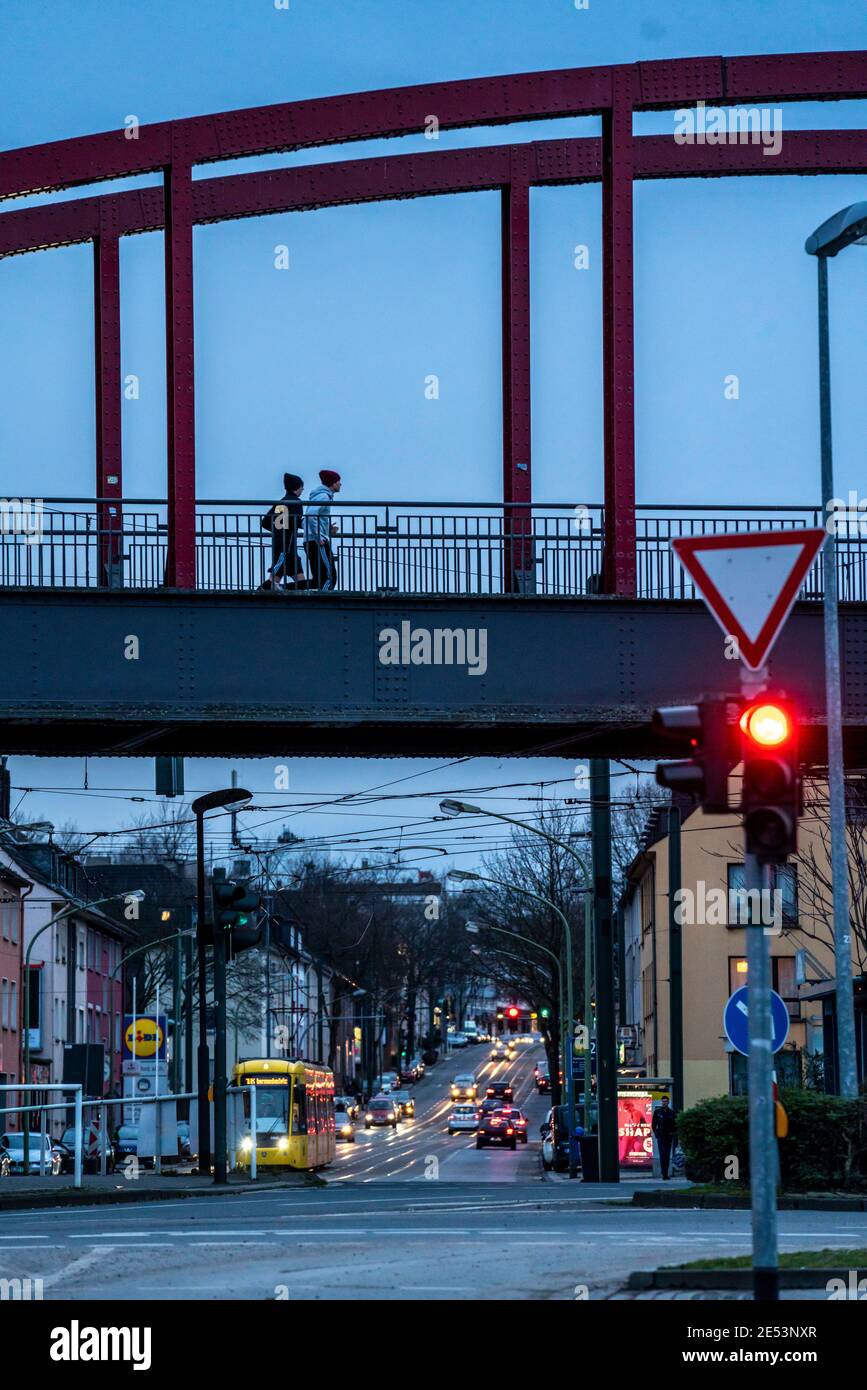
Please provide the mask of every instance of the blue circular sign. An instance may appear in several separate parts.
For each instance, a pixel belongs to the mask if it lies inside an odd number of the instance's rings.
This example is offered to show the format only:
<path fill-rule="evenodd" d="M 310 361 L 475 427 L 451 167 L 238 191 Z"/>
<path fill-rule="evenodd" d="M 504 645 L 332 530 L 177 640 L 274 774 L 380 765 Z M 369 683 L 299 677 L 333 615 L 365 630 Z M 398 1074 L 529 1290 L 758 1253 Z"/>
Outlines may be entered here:
<path fill-rule="evenodd" d="M 745 1056 L 749 1054 L 749 986 L 742 986 L 730 996 L 725 1006 L 723 1017 L 723 1024 L 726 1036 L 733 1047 Z M 788 1036 L 790 1019 L 787 1007 L 781 996 L 775 991 L 771 989 L 772 1043 L 773 1052 L 780 1051 Z"/>

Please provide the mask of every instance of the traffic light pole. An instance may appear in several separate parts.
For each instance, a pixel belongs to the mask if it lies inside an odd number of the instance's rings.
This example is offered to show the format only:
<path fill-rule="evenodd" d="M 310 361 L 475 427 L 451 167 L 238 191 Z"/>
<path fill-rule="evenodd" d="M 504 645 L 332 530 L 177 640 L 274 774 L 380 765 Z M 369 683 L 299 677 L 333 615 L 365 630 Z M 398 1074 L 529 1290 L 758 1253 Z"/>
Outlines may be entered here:
<path fill-rule="evenodd" d="M 204 850 L 204 813 L 196 813 L 197 889 L 197 928 L 199 1032 L 197 1059 L 198 1166 L 200 1173 L 208 1173 L 211 1165 L 210 1142 L 210 1113 L 208 1100 L 210 1060 L 207 1038 L 207 955 L 205 939 L 205 873 Z"/>
<path fill-rule="evenodd" d="M 214 1184 L 225 1184 L 227 1180 L 227 1095 L 226 1090 L 227 1068 L 226 1064 L 227 1042 L 226 957 L 227 946 L 226 933 L 217 929 L 215 924 L 213 949 L 214 971 L 214 993 L 216 1024 L 214 1070 Z"/>
<path fill-rule="evenodd" d="M 682 927 L 678 893 L 681 888 L 681 812 L 679 806 L 673 802 L 669 808 L 668 863 L 669 993 L 670 1062 L 672 1079 L 672 1106 L 677 1116 L 682 1112 L 684 1104 L 683 990 L 683 960 Z"/>
<path fill-rule="evenodd" d="M 596 951 L 596 987 L 597 1091 L 599 1122 L 599 1179 L 603 1182 L 619 1182 L 617 1071 L 612 913 L 610 803 L 610 772 L 608 759 L 590 758 L 590 775 L 592 859 L 594 894 L 594 928 Z"/>
<path fill-rule="evenodd" d="M 773 1096 L 773 1053 L 769 941 L 759 913 L 760 925 L 747 927 L 749 1052 L 748 1059 L 749 1108 L 749 1158 L 752 1213 L 753 1269 L 753 1296 L 756 1301 L 776 1301 L 779 1296 L 776 1178 L 775 1110 Z M 748 902 L 760 902 L 766 876 L 755 855 L 745 853 L 744 882 Z"/>
<path fill-rule="evenodd" d="M 852 953 L 849 903 L 844 771 L 838 597 L 835 536 L 829 528 L 823 551 L 824 631 L 831 865 L 836 981 L 836 1014 L 838 1091 L 841 1096 L 853 1098 L 858 1094 L 852 968 Z M 831 406 L 827 255 L 817 255 L 818 295 L 821 464 L 822 495 L 826 521 L 832 516 L 829 507 L 834 494 Z"/>

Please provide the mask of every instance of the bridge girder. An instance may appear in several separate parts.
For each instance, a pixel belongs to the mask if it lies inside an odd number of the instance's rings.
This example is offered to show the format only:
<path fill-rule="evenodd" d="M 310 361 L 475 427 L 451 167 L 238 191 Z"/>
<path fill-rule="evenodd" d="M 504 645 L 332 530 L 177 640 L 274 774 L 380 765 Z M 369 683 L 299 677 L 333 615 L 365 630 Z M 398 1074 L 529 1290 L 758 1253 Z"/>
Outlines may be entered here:
<path fill-rule="evenodd" d="M 738 665 L 725 659 L 720 633 L 700 602 L 587 598 L 205 593 L 146 591 L 3 590 L 0 603 L 6 658 L 0 692 L 0 750 L 7 753 L 105 755 L 170 753 L 189 756 L 437 756 L 442 754 L 667 755 L 671 750 L 651 734 L 648 717 L 655 704 L 688 701 L 703 693 L 738 691 Z M 797 703 L 806 724 L 805 757 L 816 764 L 824 758 L 822 607 L 802 602 L 793 613 L 772 658 L 772 680 Z M 867 604 L 850 604 L 841 609 L 847 761 L 867 767 Z M 472 675 L 468 664 L 399 664 L 412 653 L 412 633 L 438 631 L 485 634 L 484 670 Z M 478 638 L 469 655 L 482 667 Z M 385 647 L 389 630 L 397 635 L 397 647 Z M 424 639 L 414 649 L 424 657 Z"/>

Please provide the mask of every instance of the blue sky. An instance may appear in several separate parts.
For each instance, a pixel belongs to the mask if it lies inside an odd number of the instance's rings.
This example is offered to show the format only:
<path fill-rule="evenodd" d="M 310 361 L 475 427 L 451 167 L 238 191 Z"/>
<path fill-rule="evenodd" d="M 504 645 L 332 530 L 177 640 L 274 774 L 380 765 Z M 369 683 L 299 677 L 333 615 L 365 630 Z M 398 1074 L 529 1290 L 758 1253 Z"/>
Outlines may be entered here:
<path fill-rule="evenodd" d="M 501 474 L 498 208 L 495 194 L 477 194 L 247 220 L 196 230 L 197 436 L 200 497 L 268 497 L 287 466 L 310 480 L 323 465 L 342 470 L 345 499 L 497 500 Z M 710 6 L 687 0 L 593 0 L 581 11 L 569 0 L 290 0 L 286 11 L 267 0 L 155 0 L 121 7 L 98 0 L 4 0 L 0 13 L 4 74 L 0 102 L 0 143 L 5 149 L 120 126 L 129 113 L 150 121 L 322 95 L 507 72 L 694 55 L 867 48 L 867 11 L 855 0 L 731 0 Z M 867 197 L 867 179 L 846 176 L 655 183 L 636 186 L 637 473 L 639 502 L 813 502 L 818 469 L 814 263 L 802 252 L 805 235 L 839 206 Z M 90 248 L 74 247 L 0 262 L 0 494 L 88 496 L 93 490 L 92 288 Z M 535 495 L 539 501 L 599 501 L 602 489 L 600 193 L 596 187 L 535 190 L 532 200 L 533 432 Z M 163 494 L 165 438 L 161 236 L 149 235 L 123 243 L 123 371 L 140 377 L 140 400 L 124 403 L 124 474 L 129 497 Z M 863 490 L 867 400 L 864 390 L 867 249 L 841 256 L 831 269 L 837 491 Z M 783 127 L 867 125 L 867 102 L 785 109 Z M 593 120 L 533 128 L 450 134 L 440 146 L 598 130 Z M 27 785 L 82 779 L 81 764 L 17 759 L 14 780 Z M 105 803 L 73 812 L 85 825 L 130 812 Z M 343 762 L 336 783 L 366 786 L 370 768 Z M 670 113 L 636 118 L 638 132 L 672 130 Z M 46 792 L 39 810 L 64 820 L 67 806 Z M 590 269 L 574 269 L 573 247 L 590 247 Z M 440 376 L 440 400 L 424 399 L 427 374 Z M 290 247 L 289 271 L 273 268 L 277 244 Z M 127 763 L 129 769 L 148 787 L 151 764 Z M 725 399 L 724 380 L 738 375 L 740 399 Z M 369 151 L 357 146 L 326 157 L 357 157 Z M 309 765 L 313 776 L 331 776 L 325 763 Z"/>

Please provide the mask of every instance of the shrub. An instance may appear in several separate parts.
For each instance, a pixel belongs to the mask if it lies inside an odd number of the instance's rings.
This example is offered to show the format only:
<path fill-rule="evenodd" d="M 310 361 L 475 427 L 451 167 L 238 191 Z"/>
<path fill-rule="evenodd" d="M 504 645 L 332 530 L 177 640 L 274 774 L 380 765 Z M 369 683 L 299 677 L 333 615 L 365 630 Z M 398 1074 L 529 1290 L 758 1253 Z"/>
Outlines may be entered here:
<path fill-rule="evenodd" d="M 782 1091 L 780 1098 L 789 1116 L 789 1135 L 779 1142 L 781 1185 L 785 1191 L 826 1190 L 867 1190 L 867 1099 L 848 1100 L 810 1091 Z M 678 1120 L 678 1136 L 685 1155 L 686 1178 L 701 1183 L 721 1183 L 727 1180 L 727 1166 L 733 1155 L 739 1162 L 738 1181 L 743 1185 L 749 1182 L 749 1143 L 748 1100 L 744 1097 L 722 1097 L 705 1100 L 683 1113 Z"/>

